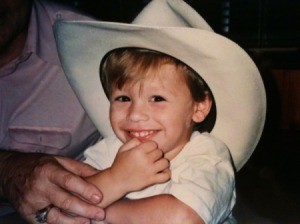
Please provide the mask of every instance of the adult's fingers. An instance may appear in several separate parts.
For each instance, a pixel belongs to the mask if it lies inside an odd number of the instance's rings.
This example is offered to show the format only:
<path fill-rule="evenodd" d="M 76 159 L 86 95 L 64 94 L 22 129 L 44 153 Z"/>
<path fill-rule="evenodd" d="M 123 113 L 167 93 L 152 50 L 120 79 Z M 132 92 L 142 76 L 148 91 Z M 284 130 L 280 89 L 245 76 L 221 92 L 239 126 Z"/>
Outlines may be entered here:
<path fill-rule="evenodd" d="M 54 207 L 48 212 L 47 219 L 47 223 L 50 224 L 77 224 L 90 223 L 90 220 L 82 217 L 69 215 L 63 212 L 59 209 Z"/>
<path fill-rule="evenodd" d="M 79 176 L 84 177 L 92 176 L 98 172 L 98 170 L 91 166 L 85 163 L 68 158 L 64 157 L 61 157 L 57 156 L 56 159 L 64 168 L 73 173 Z"/>
<path fill-rule="evenodd" d="M 61 187 L 67 191 L 72 192 L 78 195 L 88 201 L 92 203 L 97 204 L 102 200 L 102 194 L 100 190 L 95 186 L 89 183 L 79 176 L 90 176 L 87 174 L 95 174 L 94 169 L 89 166 L 89 165 L 81 163 L 82 162 L 73 161 L 67 158 L 60 157 L 56 159 L 66 170 L 60 170 L 57 172 L 52 172 L 48 175 L 51 182 Z M 82 169 L 82 171 L 78 170 Z"/>
<path fill-rule="evenodd" d="M 58 208 L 69 214 L 73 214 L 77 216 L 88 218 L 96 220 L 103 220 L 104 216 L 104 211 L 100 208 L 94 205 L 87 203 L 79 198 L 62 190 L 57 190 L 52 196 L 50 199 L 50 204 L 53 204 Z M 57 218 L 61 219 L 61 216 Z"/>
<path fill-rule="evenodd" d="M 39 189 L 41 199 L 35 199 L 38 200 L 44 200 L 37 205 L 40 208 L 52 204 L 56 207 L 65 211 L 72 214 L 86 218 L 93 219 L 102 220 L 104 217 L 104 213 L 103 209 L 95 205 L 90 204 L 93 203 L 99 203 L 102 198 L 101 192 L 93 185 L 87 182 L 82 178 L 68 170 L 59 163 L 55 157 L 56 164 L 52 159 L 52 163 L 46 163 L 41 166 L 35 169 L 35 175 L 37 179 L 33 182 L 39 182 L 39 185 L 33 187 Z M 60 157 L 60 161 L 66 161 L 70 159 Z M 80 162 L 76 163 L 71 163 L 72 165 L 76 164 L 80 166 Z M 29 201 L 32 199 L 27 197 Z M 61 219 L 58 216 L 57 219 Z"/>
<path fill-rule="evenodd" d="M 57 159 L 52 156 L 40 154 L 29 154 L 15 153 L 1 162 L 1 167 L 7 172 L 0 175 L 4 194 L 10 201 L 22 216 L 26 220 L 30 223 L 34 223 L 34 212 L 51 204 L 58 207 L 57 204 L 61 205 L 65 208 L 70 208 L 69 212 L 83 217 L 83 219 L 87 218 L 104 217 L 104 211 L 100 208 L 87 202 L 86 200 L 93 201 L 94 195 L 97 195 L 95 202 L 98 203 L 98 197 L 101 201 L 101 194 L 97 188 L 91 184 L 87 183 L 83 179 L 67 169 L 59 163 Z M 54 198 L 62 196 L 61 199 Z M 71 170 L 75 172 L 73 168 Z"/>

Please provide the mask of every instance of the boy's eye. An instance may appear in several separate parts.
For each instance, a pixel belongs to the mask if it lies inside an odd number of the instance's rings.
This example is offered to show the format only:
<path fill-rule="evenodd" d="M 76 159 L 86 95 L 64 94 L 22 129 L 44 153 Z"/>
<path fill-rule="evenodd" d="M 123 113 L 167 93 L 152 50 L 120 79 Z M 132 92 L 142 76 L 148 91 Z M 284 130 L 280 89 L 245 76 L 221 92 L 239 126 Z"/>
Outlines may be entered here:
<path fill-rule="evenodd" d="M 120 96 L 116 97 L 114 101 L 125 102 L 131 101 L 129 100 L 131 99 L 127 96 Z"/>
<path fill-rule="evenodd" d="M 153 96 L 151 99 L 152 102 L 158 102 L 165 101 L 165 99 L 161 96 Z"/>

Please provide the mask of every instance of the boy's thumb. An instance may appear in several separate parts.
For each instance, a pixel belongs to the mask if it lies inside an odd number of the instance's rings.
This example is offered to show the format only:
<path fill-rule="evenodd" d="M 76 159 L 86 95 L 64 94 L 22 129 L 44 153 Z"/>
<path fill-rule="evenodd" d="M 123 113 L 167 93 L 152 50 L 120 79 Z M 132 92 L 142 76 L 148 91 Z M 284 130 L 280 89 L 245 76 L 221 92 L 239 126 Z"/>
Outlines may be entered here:
<path fill-rule="evenodd" d="M 126 151 L 131 149 L 141 144 L 141 140 L 140 142 L 137 138 L 134 138 L 132 139 L 122 145 L 118 152 L 118 153 Z"/>

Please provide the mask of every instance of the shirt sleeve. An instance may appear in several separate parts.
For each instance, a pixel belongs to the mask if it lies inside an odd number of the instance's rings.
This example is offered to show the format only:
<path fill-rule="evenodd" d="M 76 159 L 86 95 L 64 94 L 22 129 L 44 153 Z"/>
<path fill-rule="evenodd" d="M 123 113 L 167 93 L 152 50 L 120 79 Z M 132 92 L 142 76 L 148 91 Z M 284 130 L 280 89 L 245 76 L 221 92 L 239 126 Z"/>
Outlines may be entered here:
<path fill-rule="evenodd" d="M 186 155 L 181 160 L 176 162 L 180 165 L 174 167 L 172 170 L 172 179 L 168 186 L 169 190 L 169 193 L 195 210 L 206 223 L 223 223 L 231 214 L 232 209 L 235 203 L 235 185 L 234 172 L 228 149 L 223 143 L 217 140 L 211 140 L 211 138 L 201 136 L 193 139 L 185 148 L 183 153 Z"/>

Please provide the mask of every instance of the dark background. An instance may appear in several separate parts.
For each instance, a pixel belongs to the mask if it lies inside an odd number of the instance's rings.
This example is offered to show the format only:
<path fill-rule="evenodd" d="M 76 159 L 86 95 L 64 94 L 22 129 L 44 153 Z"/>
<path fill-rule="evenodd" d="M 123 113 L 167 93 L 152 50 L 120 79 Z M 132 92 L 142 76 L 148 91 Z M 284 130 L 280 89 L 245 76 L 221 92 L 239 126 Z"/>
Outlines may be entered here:
<path fill-rule="evenodd" d="M 261 140 L 249 161 L 237 174 L 237 203 L 234 213 L 240 223 L 266 223 L 280 223 L 287 224 L 300 223 L 300 109 L 300 0 L 187 0 L 187 2 L 199 12 L 217 33 L 224 35 L 241 45 L 251 56 L 259 68 L 266 88 L 268 105 L 266 125 Z M 64 0 L 65 4 L 70 4 L 100 20 L 123 22 L 131 22 L 135 16 L 149 1 L 145 0 Z"/>
<path fill-rule="evenodd" d="M 293 48 L 299 46 L 300 24 L 300 1 L 296 0 L 207 0 L 185 0 L 203 16 L 216 32 L 227 36 L 242 45 L 243 47 L 266 48 L 270 47 L 274 48 Z M 62 2 L 73 5 L 93 15 L 98 19 L 112 21 L 131 22 L 135 15 L 150 1 L 148 0 L 83 0 L 62 0 Z"/>
<path fill-rule="evenodd" d="M 299 68 L 300 24 L 300 0 L 184 0 L 198 11 L 216 32 L 223 35 L 236 42 L 245 49 L 260 55 L 262 54 L 274 61 L 273 66 L 280 68 Z M 76 7 L 100 20 L 122 22 L 131 22 L 137 14 L 150 0 L 57 0 L 57 2 L 62 2 Z"/>

